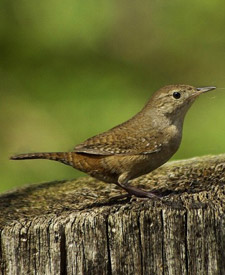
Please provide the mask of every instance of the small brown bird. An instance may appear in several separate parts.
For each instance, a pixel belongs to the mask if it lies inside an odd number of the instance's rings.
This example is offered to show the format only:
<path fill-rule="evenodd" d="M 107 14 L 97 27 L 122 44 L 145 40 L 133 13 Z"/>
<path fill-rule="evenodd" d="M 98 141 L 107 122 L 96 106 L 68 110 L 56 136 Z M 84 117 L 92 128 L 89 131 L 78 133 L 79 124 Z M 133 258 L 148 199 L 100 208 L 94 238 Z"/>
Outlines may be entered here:
<path fill-rule="evenodd" d="M 156 196 L 152 193 L 130 186 L 131 180 L 152 171 L 168 161 L 177 150 L 181 142 L 183 122 L 186 113 L 192 104 L 199 95 L 208 91 L 215 89 L 217 87 L 209 87 L 197 88 L 187 85 L 170 85 L 159 89 L 150 99 L 141 111 L 127 121 L 105 132 L 90 138 L 84 142 L 76 146 L 72 152 L 31 153 L 13 156 L 10 158 L 14 160 L 35 159 L 45 159 L 58 161 L 71 166 L 90 175 L 91 176 L 108 183 L 114 183 L 127 191 L 129 195 L 134 195 L 138 197 L 146 197 L 151 198 Z"/>

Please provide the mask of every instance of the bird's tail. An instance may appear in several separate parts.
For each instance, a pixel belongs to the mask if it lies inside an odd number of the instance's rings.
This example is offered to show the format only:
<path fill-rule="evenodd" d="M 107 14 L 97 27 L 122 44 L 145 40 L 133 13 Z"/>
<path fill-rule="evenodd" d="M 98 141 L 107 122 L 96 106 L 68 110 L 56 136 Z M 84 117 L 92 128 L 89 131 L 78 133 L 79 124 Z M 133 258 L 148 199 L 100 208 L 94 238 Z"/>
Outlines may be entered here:
<path fill-rule="evenodd" d="M 9 158 L 12 160 L 18 160 L 35 159 L 44 159 L 58 161 L 68 165 L 73 165 L 73 152 L 48 152 L 44 153 L 31 153 L 15 155 Z"/>

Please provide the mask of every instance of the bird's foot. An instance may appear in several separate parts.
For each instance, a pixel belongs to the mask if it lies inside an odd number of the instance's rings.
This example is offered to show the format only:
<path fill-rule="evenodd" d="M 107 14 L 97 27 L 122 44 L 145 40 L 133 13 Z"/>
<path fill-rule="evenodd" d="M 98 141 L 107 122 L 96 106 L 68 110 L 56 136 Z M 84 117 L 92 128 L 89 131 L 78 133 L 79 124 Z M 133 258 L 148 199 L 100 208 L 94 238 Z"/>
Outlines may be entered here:
<path fill-rule="evenodd" d="M 121 187 L 128 192 L 128 195 L 132 196 L 132 195 L 139 198 L 154 199 L 161 199 L 161 197 L 157 195 L 152 192 L 145 191 L 131 186 L 122 185 L 120 184 Z"/>

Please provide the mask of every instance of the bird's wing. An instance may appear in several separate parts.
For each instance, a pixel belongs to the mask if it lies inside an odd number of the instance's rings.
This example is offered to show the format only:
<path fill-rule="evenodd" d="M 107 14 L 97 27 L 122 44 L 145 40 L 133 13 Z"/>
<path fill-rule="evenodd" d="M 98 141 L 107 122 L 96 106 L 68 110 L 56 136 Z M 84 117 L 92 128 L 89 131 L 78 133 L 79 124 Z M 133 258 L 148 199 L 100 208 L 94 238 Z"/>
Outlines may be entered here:
<path fill-rule="evenodd" d="M 135 128 L 134 131 L 129 131 L 129 134 L 124 134 L 124 131 L 110 131 L 93 137 L 88 139 L 84 142 L 78 145 L 73 150 L 78 153 L 82 153 L 98 155 L 103 155 L 107 156 L 112 155 L 129 155 L 146 154 L 150 154 L 158 152 L 161 150 L 160 137 L 159 138 L 160 133 L 157 133 L 157 136 L 155 136 L 151 133 L 145 134 L 135 131 Z"/>

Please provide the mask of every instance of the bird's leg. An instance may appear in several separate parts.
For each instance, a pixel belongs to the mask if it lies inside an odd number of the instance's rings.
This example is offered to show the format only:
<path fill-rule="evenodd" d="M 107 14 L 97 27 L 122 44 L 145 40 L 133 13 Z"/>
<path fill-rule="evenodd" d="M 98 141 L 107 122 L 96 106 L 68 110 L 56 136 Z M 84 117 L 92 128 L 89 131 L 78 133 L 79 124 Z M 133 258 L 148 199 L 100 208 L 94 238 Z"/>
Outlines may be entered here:
<path fill-rule="evenodd" d="M 117 185 L 121 187 L 122 188 L 127 191 L 128 195 L 132 196 L 133 195 L 140 198 L 150 198 L 148 199 L 156 198 L 160 198 L 160 197 L 151 192 L 145 191 L 129 185 L 130 181 L 125 177 L 128 176 L 124 174 L 119 177 Z"/>
<path fill-rule="evenodd" d="M 116 183 L 116 184 L 127 192 L 126 194 L 123 194 L 116 196 L 110 198 L 110 201 L 115 201 L 119 200 L 132 198 L 132 196 L 134 196 L 138 198 L 145 199 L 161 199 L 161 197 L 151 192 L 145 191 L 131 186 L 118 183 Z"/>
<path fill-rule="evenodd" d="M 128 173 L 124 173 L 120 175 L 116 184 L 127 192 L 127 194 L 123 194 L 115 197 L 113 197 L 109 200 L 117 200 L 125 198 L 129 198 L 133 196 L 140 198 L 147 199 L 151 199 L 155 198 L 159 199 L 161 197 L 151 192 L 150 192 L 130 186 L 129 174 Z"/>
<path fill-rule="evenodd" d="M 127 191 L 129 195 L 133 195 L 137 197 L 144 198 L 160 198 L 160 197 L 151 192 L 145 191 L 128 185 L 127 186 L 125 185 L 120 185 L 121 187 L 122 188 Z"/>

